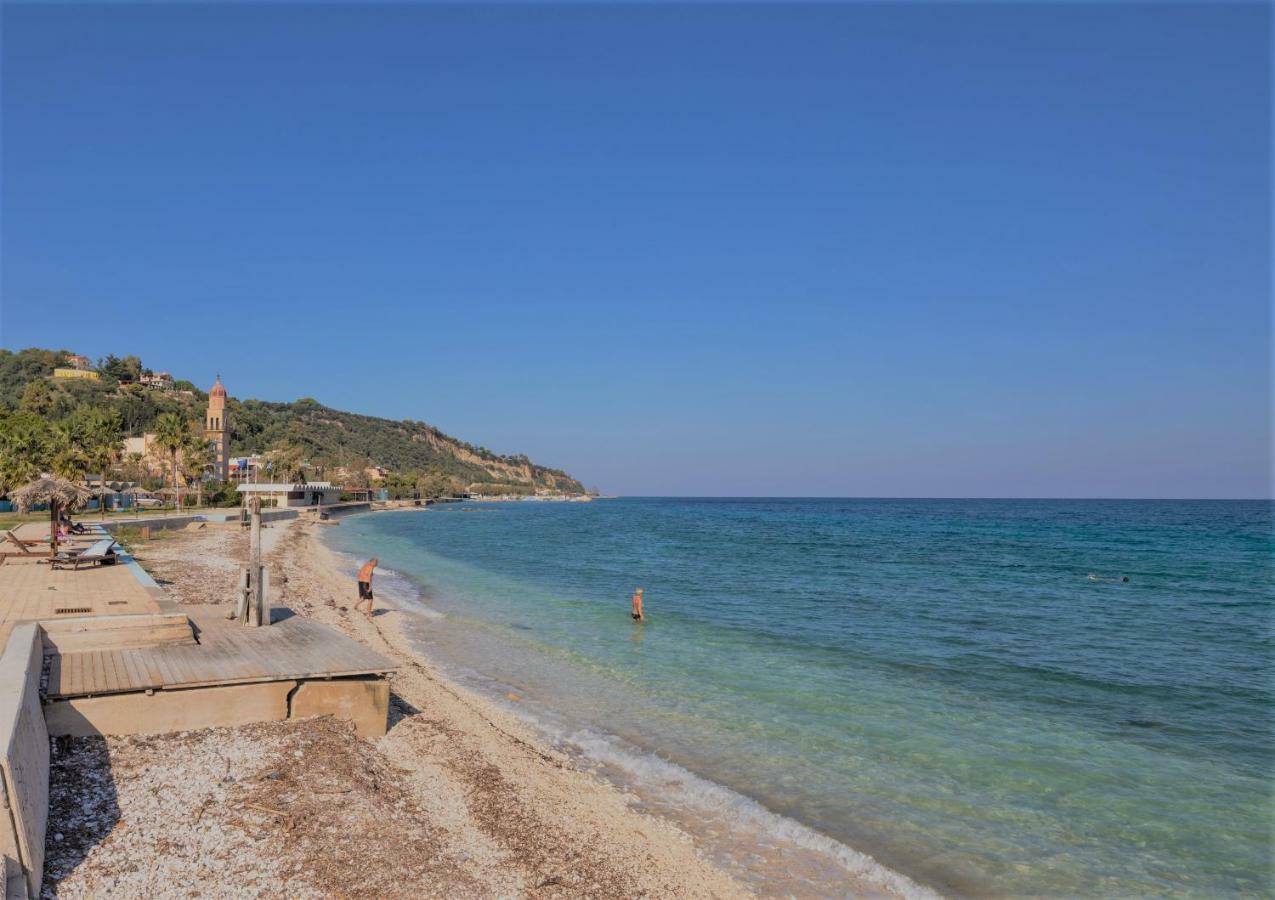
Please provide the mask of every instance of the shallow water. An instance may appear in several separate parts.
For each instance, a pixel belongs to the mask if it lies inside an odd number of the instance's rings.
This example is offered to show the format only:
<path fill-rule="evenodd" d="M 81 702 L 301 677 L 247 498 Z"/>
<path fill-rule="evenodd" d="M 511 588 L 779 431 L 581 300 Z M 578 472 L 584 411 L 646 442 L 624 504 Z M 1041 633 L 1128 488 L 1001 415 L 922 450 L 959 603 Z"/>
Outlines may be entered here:
<path fill-rule="evenodd" d="M 599 764 L 646 787 L 650 802 L 798 840 L 853 869 L 864 865 L 850 847 L 941 891 L 965 894 L 1193 895 L 1270 894 L 1273 796 L 1272 505 L 1267 502 L 755 500 L 633 500 L 573 504 L 478 504 L 346 519 L 328 535 L 337 550 L 379 557 L 399 578 L 400 600 L 429 617 L 416 633 L 433 659 L 500 696 L 515 691 L 520 707 Z M 828 893 L 837 876 L 805 861 L 791 873 L 798 892 Z M 638 583 L 646 588 L 647 623 L 628 619 L 628 596 Z"/>

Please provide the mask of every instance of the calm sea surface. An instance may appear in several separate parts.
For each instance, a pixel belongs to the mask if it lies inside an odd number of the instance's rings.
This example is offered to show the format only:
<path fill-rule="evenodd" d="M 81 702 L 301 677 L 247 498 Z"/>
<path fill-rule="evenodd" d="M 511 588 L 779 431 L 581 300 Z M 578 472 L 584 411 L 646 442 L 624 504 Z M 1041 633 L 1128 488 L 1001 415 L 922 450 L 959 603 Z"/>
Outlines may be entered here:
<path fill-rule="evenodd" d="M 1274 741 L 1272 519 L 1269 502 L 790 500 L 631 499 L 578 504 L 478 504 L 348 518 L 329 534 L 335 548 L 356 556 L 378 555 L 389 571 L 377 589 L 420 620 L 415 639 L 445 669 L 509 701 L 606 769 L 627 775 L 654 807 L 682 807 L 681 813 L 786 837 L 863 871 L 853 848 L 926 886 L 956 894 L 1271 895 Z M 630 622 L 627 598 L 638 584 L 646 589 L 647 624 Z M 834 890 L 838 868 L 810 871 L 809 894 Z"/>

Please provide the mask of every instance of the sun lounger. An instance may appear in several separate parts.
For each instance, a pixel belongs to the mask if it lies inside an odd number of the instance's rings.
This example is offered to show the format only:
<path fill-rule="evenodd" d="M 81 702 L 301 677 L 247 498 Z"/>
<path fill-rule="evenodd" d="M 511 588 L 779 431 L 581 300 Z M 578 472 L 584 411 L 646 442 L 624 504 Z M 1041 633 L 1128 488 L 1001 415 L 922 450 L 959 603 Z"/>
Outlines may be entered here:
<path fill-rule="evenodd" d="M 98 541 L 85 549 L 74 549 L 60 552 L 50 560 L 52 568 L 70 568 L 78 570 L 81 566 L 112 565 L 116 562 L 115 544 L 113 539 L 107 538 Z"/>
<path fill-rule="evenodd" d="M 19 549 L 23 555 L 29 556 L 34 554 L 29 548 L 28 543 L 19 538 L 12 530 L 4 531 L 4 539 Z"/>

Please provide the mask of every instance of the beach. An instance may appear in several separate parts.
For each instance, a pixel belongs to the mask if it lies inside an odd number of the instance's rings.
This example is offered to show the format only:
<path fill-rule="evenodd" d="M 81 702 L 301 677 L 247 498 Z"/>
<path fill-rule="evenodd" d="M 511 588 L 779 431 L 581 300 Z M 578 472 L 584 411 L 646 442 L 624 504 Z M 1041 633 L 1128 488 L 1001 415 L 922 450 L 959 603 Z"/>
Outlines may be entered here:
<path fill-rule="evenodd" d="M 920 501 L 632 501 L 586 504 L 498 504 L 378 511 L 320 524 L 310 516 L 269 524 L 263 535 L 274 603 L 338 630 L 395 662 L 387 735 L 366 742 L 341 721 L 315 718 L 153 737 L 64 740 L 55 744 L 46 895 L 94 896 L 108 890 L 171 897 L 192 871 L 218 880 L 218 895 L 266 895 L 629 896 L 1260 895 L 1269 847 L 1260 823 L 1271 782 L 1262 775 L 1269 706 L 1240 635 L 1269 605 L 1246 578 L 1269 544 L 1267 505 Z M 243 528 L 208 524 L 129 545 L 137 558 L 190 615 L 228 597 L 248 544 Z M 378 555 L 376 616 L 355 613 L 354 570 Z M 648 622 L 629 623 L 623 588 L 640 571 L 648 591 Z M 1194 627 L 1192 655 L 1169 662 L 1159 647 L 1182 640 L 1184 624 Z M 1131 576 L 1094 582 L 1092 570 Z"/>
<path fill-rule="evenodd" d="M 187 896 L 195 883 L 217 896 L 641 896 L 729 897 L 749 895 L 748 887 L 700 856 L 692 837 L 661 818 L 631 809 L 631 797 L 578 767 L 520 721 L 494 704 L 442 678 L 425 660 L 407 650 L 391 613 L 369 620 L 351 611 L 354 585 L 315 536 L 316 523 L 296 520 L 267 528 L 272 583 L 287 586 L 275 602 L 340 630 L 396 660 L 402 667 L 393 677 L 389 733 L 377 742 L 362 741 L 348 726 L 327 719 L 275 723 L 162 736 L 61 740 L 55 750 L 46 896 L 97 897 L 106 891 L 158 897 Z M 213 527 L 142 542 L 135 555 L 181 603 L 208 603 L 229 596 L 242 537 L 239 531 Z"/>

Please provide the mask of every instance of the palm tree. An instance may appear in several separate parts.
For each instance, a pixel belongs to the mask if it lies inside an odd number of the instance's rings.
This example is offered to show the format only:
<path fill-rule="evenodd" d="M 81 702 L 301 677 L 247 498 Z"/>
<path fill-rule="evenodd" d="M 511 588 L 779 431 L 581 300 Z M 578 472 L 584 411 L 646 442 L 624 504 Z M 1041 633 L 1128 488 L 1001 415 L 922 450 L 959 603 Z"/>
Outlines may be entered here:
<path fill-rule="evenodd" d="M 197 506 L 202 506 L 202 488 L 205 472 L 212 462 L 212 447 L 210 442 L 196 434 L 191 433 L 182 449 L 182 466 L 186 472 L 187 476 L 192 476 L 196 480 L 197 494 Z"/>
<path fill-rule="evenodd" d="M 7 492 L 21 485 L 35 480 L 41 473 L 49 468 L 54 447 L 54 437 L 52 430 L 44 419 L 32 413 L 18 412 L 0 416 L 0 492 Z"/>
<path fill-rule="evenodd" d="M 119 460 L 123 451 L 122 428 L 119 414 L 111 410 L 96 409 L 88 418 L 86 431 L 82 439 L 81 448 L 89 464 L 100 472 L 99 511 L 104 519 L 106 511 L 105 498 L 107 473 Z"/>
<path fill-rule="evenodd" d="M 181 508 L 181 489 L 178 466 L 179 454 L 186 445 L 191 433 L 190 423 L 175 413 L 166 413 L 155 419 L 155 445 L 170 455 L 172 478 L 178 508 Z"/>

